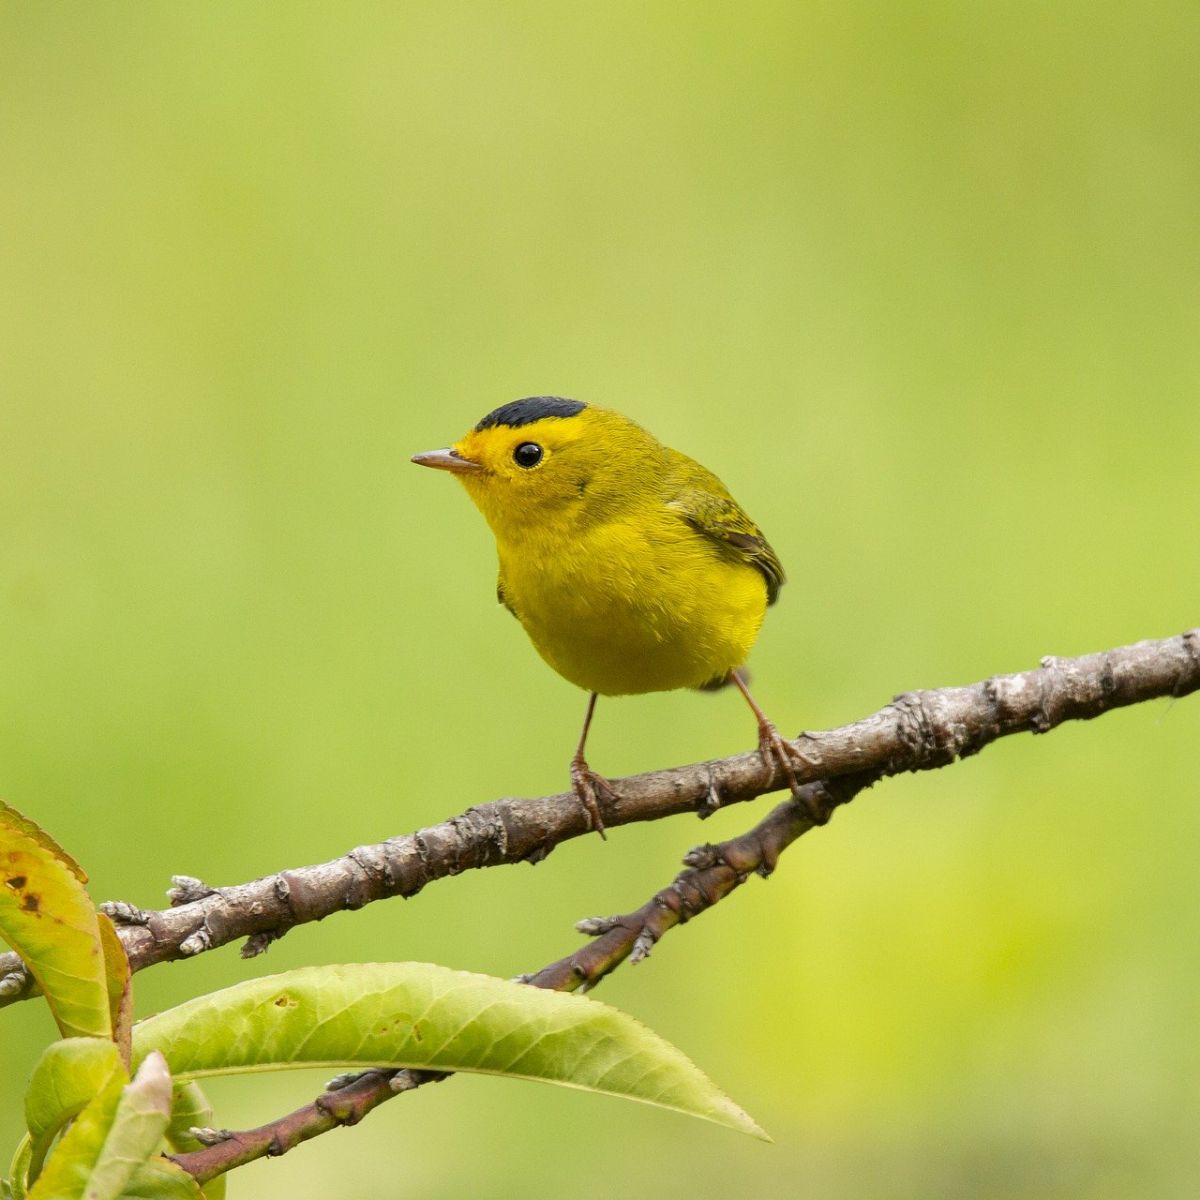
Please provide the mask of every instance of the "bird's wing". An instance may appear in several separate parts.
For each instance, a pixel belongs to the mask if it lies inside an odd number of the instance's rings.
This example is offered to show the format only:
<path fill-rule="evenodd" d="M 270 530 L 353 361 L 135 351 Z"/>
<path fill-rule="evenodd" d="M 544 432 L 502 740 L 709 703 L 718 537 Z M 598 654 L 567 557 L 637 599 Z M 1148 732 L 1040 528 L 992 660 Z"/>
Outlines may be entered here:
<path fill-rule="evenodd" d="M 687 460 L 687 467 L 679 487 L 675 489 L 667 507 L 677 512 L 693 528 L 712 540 L 728 552 L 760 571 L 766 581 L 769 604 L 773 604 L 785 579 L 784 569 L 778 557 L 758 527 L 731 496 L 717 477 L 691 460 Z"/>

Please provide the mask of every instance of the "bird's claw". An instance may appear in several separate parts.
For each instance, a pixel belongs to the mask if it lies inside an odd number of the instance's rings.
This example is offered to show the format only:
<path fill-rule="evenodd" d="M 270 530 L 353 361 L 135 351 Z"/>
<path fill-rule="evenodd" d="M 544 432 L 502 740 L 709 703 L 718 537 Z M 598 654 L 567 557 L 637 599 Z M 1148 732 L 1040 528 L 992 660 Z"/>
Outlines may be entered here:
<path fill-rule="evenodd" d="M 598 832 L 602 839 L 606 840 L 605 826 L 599 810 L 599 802 L 602 797 L 607 801 L 615 801 L 618 796 L 607 779 L 592 770 L 582 758 L 578 757 L 571 762 L 570 774 L 572 787 L 587 814 L 590 826 Z"/>
<path fill-rule="evenodd" d="M 800 758 L 798 751 L 781 735 L 775 725 L 769 721 L 762 721 L 759 726 L 759 741 L 758 750 L 766 771 L 773 776 L 776 768 L 782 770 L 794 794 L 799 785 L 796 778 L 794 765 Z"/>
<path fill-rule="evenodd" d="M 794 799 L 803 805 L 815 824 L 824 824 L 829 817 L 809 797 L 803 790 L 796 776 L 795 768 L 797 764 L 808 767 L 813 765 L 799 750 L 796 746 L 784 738 L 772 722 L 762 721 L 759 728 L 759 752 L 766 771 L 771 778 L 777 766 L 782 770 Z"/>

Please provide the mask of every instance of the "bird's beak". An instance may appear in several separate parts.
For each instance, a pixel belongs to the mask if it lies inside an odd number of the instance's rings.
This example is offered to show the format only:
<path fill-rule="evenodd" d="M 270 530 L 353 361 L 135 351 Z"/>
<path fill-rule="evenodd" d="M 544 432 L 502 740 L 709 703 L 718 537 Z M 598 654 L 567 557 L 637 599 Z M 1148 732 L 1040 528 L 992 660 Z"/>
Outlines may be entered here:
<path fill-rule="evenodd" d="M 473 473 L 482 470 L 481 465 L 475 461 L 465 458 L 455 448 L 447 448 L 417 454 L 412 457 L 411 462 L 424 466 L 456 473 Z"/>

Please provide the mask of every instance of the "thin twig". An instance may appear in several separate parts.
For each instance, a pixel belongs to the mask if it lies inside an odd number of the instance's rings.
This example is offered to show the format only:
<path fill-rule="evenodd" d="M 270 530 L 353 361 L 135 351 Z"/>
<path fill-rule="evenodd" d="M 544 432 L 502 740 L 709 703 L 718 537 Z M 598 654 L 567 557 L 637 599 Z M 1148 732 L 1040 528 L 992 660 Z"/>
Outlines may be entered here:
<path fill-rule="evenodd" d="M 590 989 L 628 957 L 638 963 L 667 931 L 716 905 L 752 875 L 770 876 L 785 848 L 815 825 L 814 811 L 826 820 L 836 806 L 846 803 L 878 778 L 877 771 L 806 784 L 797 796 L 779 805 L 747 833 L 722 843 L 697 846 L 684 857 L 687 868 L 641 907 L 625 915 L 581 921 L 576 927 L 594 940 L 522 981 L 546 990 L 569 991 Z M 323 1093 L 308 1105 L 254 1129 L 240 1132 L 223 1131 L 202 1149 L 170 1156 L 201 1183 L 261 1157 L 281 1155 L 307 1140 L 340 1126 L 358 1123 L 367 1113 L 399 1093 L 448 1078 L 452 1072 L 407 1069 L 373 1070 L 351 1077 L 345 1085 Z"/>
<path fill-rule="evenodd" d="M 572 792 L 533 799 L 503 799 L 483 804 L 437 825 L 354 850 L 331 862 L 284 871 L 240 885 L 210 889 L 193 878 L 179 877 L 172 908 L 157 911 L 110 905 L 110 915 L 125 922 L 119 931 L 133 969 L 189 956 L 247 937 L 243 954 L 254 955 L 295 926 L 387 897 L 416 895 L 427 883 L 468 870 L 521 861 L 540 862 L 556 845 L 589 832 L 588 817 Z M 831 731 L 801 734 L 794 743 L 804 760 L 794 768 L 800 783 L 868 770 L 889 774 L 940 767 L 978 751 L 999 737 L 1024 731 L 1043 733 L 1068 720 L 1093 718 L 1109 710 L 1163 696 L 1181 696 L 1200 689 L 1200 627 L 1168 639 L 1152 640 L 1077 658 L 1045 658 L 1040 669 L 996 677 L 967 686 L 906 693 L 869 717 Z M 787 786 L 781 767 L 748 753 L 613 781 L 617 798 L 601 805 L 607 828 L 693 811 L 708 816 L 715 796 L 723 804 L 746 801 Z M 0 955 L 0 1007 L 32 994 L 32 983 L 14 954 Z"/>
<path fill-rule="evenodd" d="M 803 785 L 798 795 L 782 803 L 749 831 L 724 843 L 696 846 L 684 857 L 687 868 L 639 908 L 624 915 L 580 920 L 575 928 L 594 939 L 584 947 L 522 980 L 535 986 L 555 990 L 590 990 L 628 958 L 635 964 L 645 959 L 665 933 L 714 906 L 752 876 L 770 877 L 782 852 L 804 833 L 828 820 L 834 808 L 847 803 L 881 776 L 879 772 L 866 772 Z M 822 819 L 814 820 L 814 812 L 822 814 Z"/>

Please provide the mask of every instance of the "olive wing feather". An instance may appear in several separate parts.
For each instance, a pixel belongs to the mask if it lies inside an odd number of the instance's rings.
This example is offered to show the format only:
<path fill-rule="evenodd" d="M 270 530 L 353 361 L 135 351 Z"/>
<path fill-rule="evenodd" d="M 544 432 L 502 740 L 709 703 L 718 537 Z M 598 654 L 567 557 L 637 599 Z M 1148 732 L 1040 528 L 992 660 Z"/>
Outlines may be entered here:
<path fill-rule="evenodd" d="M 757 526 L 731 496 L 717 477 L 691 460 L 687 460 L 686 479 L 668 503 L 691 527 L 711 539 L 727 551 L 754 567 L 763 575 L 767 586 L 768 604 L 775 603 L 780 588 L 786 579 L 783 567 L 777 555 Z"/>

